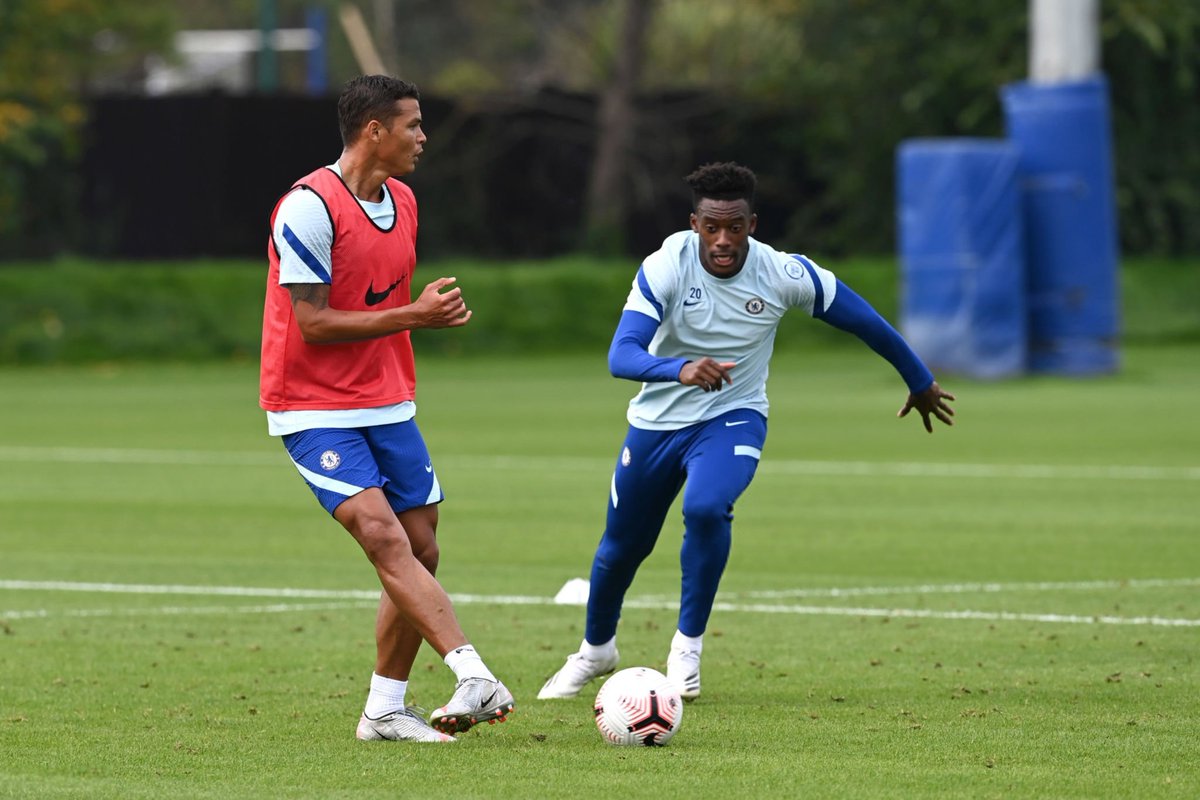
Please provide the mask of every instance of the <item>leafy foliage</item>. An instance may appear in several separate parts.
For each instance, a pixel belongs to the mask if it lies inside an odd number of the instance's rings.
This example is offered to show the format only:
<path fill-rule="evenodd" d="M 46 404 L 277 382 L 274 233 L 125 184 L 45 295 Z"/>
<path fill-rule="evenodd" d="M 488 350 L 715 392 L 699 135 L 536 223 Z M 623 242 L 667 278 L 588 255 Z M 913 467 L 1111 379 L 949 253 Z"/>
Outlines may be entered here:
<path fill-rule="evenodd" d="M 146 49 L 164 49 L 173 28 L 169 0 L 142 0 L 136 4 L 116 0 L 6 0 L 0 7 L 0 236 L 21 231 L 26 239 L 54 238 L 73 205 L 69 182 L 64 181 L 65 168 L 79 152 L 79 133 L 84 116 L 81 92 L 89 77 L 99 71 L 133 67 Z"/>
<path fill-rule="evenodd" d="M 1200 5 L 1191 0 L 1126 0 L 1114 4 L 1103 26 L 1104 59 L 1113 97 L 1118 203 L 1124 246 L 1133 252 L 1188 253 L 1200 252 L 1200 229 L 1193 223 L 1200 210 Z"/>
<path fill-rule="evenodd" d="M 728 118 L 726 137 L 736 151 L 776 155 L 776 163 L 751 163 L 759 171 L 765 193 L 793 197 L 792 211 L 784 226 L 788 238 L 826 252 L 889 251 L 892 247 L 893 158 L 896 146 L 905 138 L 920 136 L 996 136 L 1002 127 L 997 87 L 1021 77 L 1026 59 L 1026 10 L 1008 0 L 983 0 L 970 4 L 941 0 L 918 4 L 872 2 L 868 0 L 775 0 L 741 7 L 710 0 L 665 3 L 653 51 L 659 83 L 676 88 L 709 88 L 715 99 L 708 113 Z"/>
<path fill-rule="evenodd" d="M 1007 0 L 892 2 L 868 0 L 655 0 L 640 88 L 642 121 L 637 123 L 627 183 L 635 215 L 669 198 L 650 165 L 666 163 L 666 175 L 682 174 L 676 162 L 700 158 L 746 158 L 763 176 L 763 194 L 784 200 L 790 210 L 775 231 L 822 252 L 889 252 L 894 244 L 894 149 L 904 138 L 1002 135 L 999 87 L 1025 77 L 1028 59 L 1028 3 Z M 75 217 L 73 166 L 81 148 L 82 92 L 103 76 L 136 76 L 147 52 L 166 52 L 174 28 L 250 28 L 258 23 L 258 0 L 143 0 L 7 0 L 0 4 L 0 212 L 1 256 L 18 242 L 62 245 L 62 227 Z M 595 106 L 562 98 L 594 95 L 611 83 L 619 58 L 620 3 L 603 0 L 356 0 L 388 60 L 428 94 L 471 108 L 548 110 L 562 119 L 553 132 L 567 146 L 590 152 L 597 138 Z M 1122 245 L 1127 252 L 1177 255 L 1200 252 L 1200 228 L 1190 224 L 1200 210 L 1200 5 L 1195 0 L 1107 0 L 1101 4 L 1102 66 L 1110 82 Z M 357 71 L 331 13 L 330 76 L 335 85 Z M 307 6 L 338 7 L 336 0 L 276 0 L 279 24 L 297 25 Z M 447 151 L 439 159 L 469 161 L 471 156 Z M 462 116 L 448 120 L 440 133 L 463 125 Z"/>
<path fill-rule="evenodd" d="M 877 252 L 892 249 L 894 152 L 897 145 L 906 138 L 924 136 L 996 136 L 1002 131 L 997 87 L 1021 76 L 1026 58 L 1024 6 L 1005 0 L 983 0 L 969 4 L 940 0 L 919 5 L 821 0 L 813 3 L 806 27 L 804 62 L 796 74 L 791 106 L 797 110 L 783 132 L 806 158 L 805 167 L 815 185 L 793 214 L 788 229 L 797 241 L 817 240 L 833 251 L 849 252 L 869 242 Z M 838 221 L 827 234 L 829 220 Z"/>
<path fill-rule="evenodd" d="M 832 252 L 890 251 L 893 242 L 894 148 L 907 137 L 1002 136 L 1004 123 L 997 89 L 1025 77 L 1028 63 L 1028 4 L 999 0 L 881 3 L 874 0 L 774 0 L 736 6 L 715 0 L 664 0 L 652 45 L 651 86 L 706 91 L 714 100 L 702 113 L 727 117 L 728 143 L 736 149 L 781 154 L 780 162 L 766 165 L 765 191 L 796 198 L 787 237 Z M 1200 230 L 1188 223 L 1200 210 L 1200 5 L 1192 0 L 1126 0 L 1101 4 L 1102 67 L 1109 80 L 1122 243 L 1129 252 L 1178 254 L 1200 252 Z"/>

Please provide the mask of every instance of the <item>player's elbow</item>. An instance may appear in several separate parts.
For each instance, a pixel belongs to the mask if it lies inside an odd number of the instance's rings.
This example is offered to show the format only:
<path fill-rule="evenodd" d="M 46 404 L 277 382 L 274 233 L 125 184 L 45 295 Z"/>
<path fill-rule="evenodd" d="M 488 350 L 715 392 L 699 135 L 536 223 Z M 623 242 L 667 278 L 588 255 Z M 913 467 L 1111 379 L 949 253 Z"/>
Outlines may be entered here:
<path fill-rule="evenodd" d="M 319 325 L 308 322 L 307 323 L 297 319 L 297 328 L 303 341 L 308 344 L 319 344 L 325 341 Z"/>
<path fill-rule="evenodd" d="M 341 341 L 343 332 L 338 330 L 338 319 L 330 313 L 328 309 L 315 308 L 306 303 L 297 303 L 294 307 L 294 320 L 303 341 L 308 344 L 326 344 Z"/>
<path fill-rule="evenodd" d="M 620 370 L 620 345 L 619 340 L 614 339 L 607 354 L 607 361 L 610 374 L 614 377 L 621 377 Z"/>
<path fill-rule="evenodd" d="M 303 341 L 307 344 L 317 345 L 333 343 L 341 341 L 328 326 L 315 319 L 302 322 L 297 318 L 297 327 Z"/>
<path fill-rule="evenodd" d="M 608 365 L 610 373 L 614 378 L 631 379 L 636 376 L 636 372 L 631 366 L 631 354 L 629 350 L 630 345 L 615 342 L 608 353 Z"/>

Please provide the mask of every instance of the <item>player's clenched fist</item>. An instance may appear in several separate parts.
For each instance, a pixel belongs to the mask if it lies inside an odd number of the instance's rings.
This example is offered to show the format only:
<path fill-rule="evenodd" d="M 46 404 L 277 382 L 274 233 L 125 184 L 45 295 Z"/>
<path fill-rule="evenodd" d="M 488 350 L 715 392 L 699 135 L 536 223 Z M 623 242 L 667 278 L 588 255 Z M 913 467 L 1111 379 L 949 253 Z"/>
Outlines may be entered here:
<path fill-rule="evenodd" d="M 680 371 L 679 380 L 680 384 L 700 387 L 705 391 L 719 391 L 724 384 L 732 384 L 731 370 L 736 366 L 736 362 L 719 362 L 709 357 L 705 357 L 695 361 L 691 361 L 684 364 Z"/>
<path fill-rule="evenodd" d="M 460 288 L 454 287 L 445 292 L 441 290 L 457 281 L 455 277 L 442 277 L 427 285 L 413 304 L 412 311 L 418 313 L 423 323 L 416 327 L 434 328 L 453 327 L 465 325 L 471 317 L 472 313 L 467 307 Z"/>

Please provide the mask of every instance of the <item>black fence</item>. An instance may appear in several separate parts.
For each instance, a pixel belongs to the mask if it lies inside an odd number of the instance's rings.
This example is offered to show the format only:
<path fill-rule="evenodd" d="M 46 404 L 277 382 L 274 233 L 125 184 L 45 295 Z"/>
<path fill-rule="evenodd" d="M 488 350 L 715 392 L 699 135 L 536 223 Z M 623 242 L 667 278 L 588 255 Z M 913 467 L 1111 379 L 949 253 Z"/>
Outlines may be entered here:
<path fill-rule="evenodd" d="M 255 257 L 264 254 L 269 214 L 277 198 L 300 176 L 337 158 L 341 150 L 334 98 L 205 94 L 159 98 L 107 96 L 91 100 L 83 154 L 79 251 L 91 256 L 137 258 Z M 487 98 L 472 106 L 424 96 L 421 107 L 429 140 L 419 169 L 406 179 L 416 193 L 420 208 L 421 256 L 541 257 L 578 251 L 582 244 L 588 178 L 596 141 L 596 100 L 588 96 L 545 93 L 525 98 Z M 787 159 L 745 134 L 755 128 L 735 126 L 704 97 L 680 96 L 647 100 L 641 110 L 628 182 L 630 202 L 621 249 L 638 256 L 654 250 L 665 235 L 686 226 L 690 200 L 681 178 L 705 160 L 741 160 L 763 174 Z M 780 234 L 791 198 L 772 192 L 767 181 L 759 198 L 760 227 Z M 789 172 L 788 193 L 797 191 L 794 172 Z"/>

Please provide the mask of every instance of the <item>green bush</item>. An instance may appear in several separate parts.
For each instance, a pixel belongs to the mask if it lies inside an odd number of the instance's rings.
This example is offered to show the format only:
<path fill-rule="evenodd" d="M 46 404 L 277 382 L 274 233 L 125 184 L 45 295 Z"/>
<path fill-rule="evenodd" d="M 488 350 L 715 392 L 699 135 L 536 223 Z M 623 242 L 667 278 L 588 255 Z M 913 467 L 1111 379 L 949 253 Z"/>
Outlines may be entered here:
<path fill-rule="evenodd" d="M 111 360 L 176 361 L 258 358 L 266 264 L 247 261 L 163 263 L 115 263 L 60 259 L 54 262 L 8 264 L 0 272 L 0 364 L 92 363 Z M 413 332 L 418 351 L 445 355 L 570 352 L 605 354 L 638 264 L 624 260 L 599 261 L 580 257 L 541 262 L 438 262 L 419 265 L 414 292 L 439 276 L 455 276 L 474 315 L 468 326 L 450 330 Z M 1148 259 L 1125 264 L 1123 272 L 1123 331 L 1127 342 L 1200 341 L 1200 263 Z M 823 262 L 893 322 L 897 321 L 896 268 L 891 259 Z M 848 335 L 794 313 L 785 318 L 777 340 L 777 348 L 855 344 Z"/>

